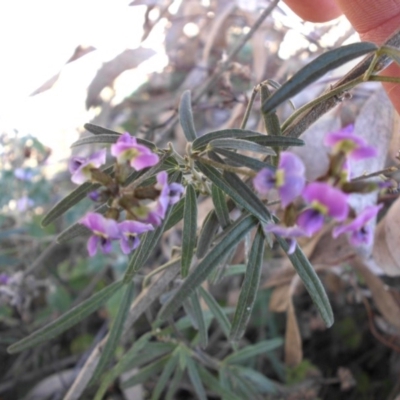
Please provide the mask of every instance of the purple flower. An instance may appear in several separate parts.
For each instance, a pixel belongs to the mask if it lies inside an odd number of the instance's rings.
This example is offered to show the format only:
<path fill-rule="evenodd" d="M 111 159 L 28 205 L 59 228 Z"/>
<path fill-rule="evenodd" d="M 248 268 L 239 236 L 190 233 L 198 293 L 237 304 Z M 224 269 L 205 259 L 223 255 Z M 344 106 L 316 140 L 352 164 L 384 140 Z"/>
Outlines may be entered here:
<path fill-rule="evenodd" d="M 347 195 L 342 192 L 338 189 L 333 187 L 326 183 L 319 182 L 315 182 L 308 185 L 301 194 L 310 207 L 302 212 L 297 219 L 297 224 L 310 236 L 322 228 L 325 216 L 329 216 L 340 222 L 346 220 L 348 213 Z"/>
<path fill-rule="evenodd" d="M 264 226 L 264 231 L 267 232 L 273 233 L 277 235 L 287 239 L 289 247 L 287 254 L 291 254 L 296 250 L 297 241 L 293 238 L 304 236 L 309 236 L 305 231 L 298 226 L 285 227 L 280 225 L 271 224 Z"/>
<path fill-rule="evenodd" d="M 357 135 L 353 134 L 354 129 L 354 125 L 349 125 L 336 132 L 333 132 L 326 135 L 324 140 L 324 144 L 332 148 L 335 155 L 336 153 L 343 152 L 347 155 L 349 159 L 358 160 L 377 156 L 377 150 L 373 147 L 368 145 L 364 139 Z"/>
<path fill-rule="evenodd" d="M 373 206 L 366 207 L 355 219 L 348 224 L 342 224 L 334 228 L 332 234 L 333 237 L 336 238 L 340 235 L 347 232 L 350 233 L 350 243 L 355 246 L 358 246 L 362 244 L 371 245 L 373 238 L 373 233 L 370 226 L 365 225 L 377 215 L 379 211 L 383 206 L 381 203 L 381 205 Z"/>
<path fill-rule="evenodd" d="M 18 179 L 25 181 L 31 181 L 34 175 L 34 173 L 31 169 L 17 168 L 14 171 L 14 176 Z"/>
<path fill-rule="evenodd" d="M 91 170 L 98 168 L 106 162 L 106 149 L 103 149 L 86 158 L 82 157 L 72 157 L 69 162 L 69 169 L 72 175 L 71 179 L 73 183 L 77 184 L 81 184 L 92 179 Z"/>
<path fill-rule="evenodd" d="M 89 239 L 87 246 L 88 252 L 90 256 L 94 256 L 96 253 L 99 245 L 101 250 L 104 253 L 109 253 L 112 248 L 112 240 L 120 239 L 121 235 L 119 229 L 118 224 L 115 220 L 106 218 L 102 215 L 97 213 L 89 213 L 79 222 L 92 231 L 93 235 Z"/>
<path fill-rule="evenodd" d="M 131 167 L 138 171 L 143 169 L 149 167 L 156 165 L 159 161 L 158 155 L 154 153 L 149 149 L 142 145 L 138 144 L 136 138 L 131 136 L 130 134 L 126 132 L 118 138 L 117 142 L 111 146 L 111 154 L 117 158 L 118 163 L 122 164 L 128 162 L 130 163 Z"/>
<path fill-rule="evenodd" d="M 159 190 L 160 194 L 156 200 L 151 202 L 145 201 L 141 203 L 139 207 L 135 207 L 131 210 L 139 220 L 157 226 L 161 225 L 162 221 L 165 217 L 168 207 L 178 202 L 185 188 L 180 183 L 174 183 L 168 184 L 168 175 L 166 171 L 162 171 L 156 175 L 157 182 L 155 188 Z"/>
<path fill-rule="evenodd" d="M 120 246 L 124 254 L 129 254 L 133 250 L 137 248 L 140 242 L 138 235 L 143 233 L 154 229 L 153 225 L 130 220 L 121 222 L 118 226 L 121 236 Z"/>
<path fill-rule="evenodd" d="M 17 210 L 21 212 L 27 211 L 30 208 L 34 205 L 34 201 L 30 198 L 26 196 L 23 196 L 16 201 Z"/>
<path fill-rule="evenodd" d="M 10 276 L 8 274 L 2 273 L 0 275 L 0 285 L 5 285 L 9 282 L 10 278 Z"/>
<path fill-rule="evenodd" d="M 297 196 L 301 194 L 305 184 L 305 179 L 304 175 L 305 169 L 304 165 L 300 158 L 294 154 L 289 152 L 282 152 L 280 155 L 279 164 L 276 171 L 264 168 L 259 171 L 253 181 L 254 186 L 257 191 L 265 196 L 271 188 L 277 188 L 280 195 L 282 206 L 285 207 L 293 201 Z"/>
<path fill-rule="evenodd" d="M 162 171 L 156 175 L 157 184 L 155 185 L 156 189 L 160 190 L 160 194 L 158 199 L 156 208 L 157 212 L 160 216 L 163 219 L 169 206 L 174 204 L 178 202 L 181 196 L 184 191 L 184 187 L 178 183 L 174 183 L 168 184 L 168 175 L 166 171 Z"/>

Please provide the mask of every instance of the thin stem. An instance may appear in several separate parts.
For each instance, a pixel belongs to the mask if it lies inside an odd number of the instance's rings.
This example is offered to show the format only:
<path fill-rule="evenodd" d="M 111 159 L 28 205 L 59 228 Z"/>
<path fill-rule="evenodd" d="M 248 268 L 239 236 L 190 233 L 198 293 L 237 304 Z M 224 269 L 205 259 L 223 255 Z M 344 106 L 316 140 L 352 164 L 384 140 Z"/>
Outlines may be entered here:
<path fill-rule="evenodd" d="M 175 264 L 180 262 L 181 258 L 181 256 L 180 256 L 177 258 L 173 259 L 152 271 L 147 275 L 145 276 L 142 284 L 142 288 L 144 289 L 149 285 L 150 281 L 151 278 L 164 270 L 175 265 Z"/>
<path fill-rule="evenodd" d="M 223 74 L 229 68 L 231 63 L 234 58 L 241 50 L 244 46 L 250 39 L 266 18 L 273 10 L 279 2 L 279 0 L 274 0 L 260 15 L 256 21 L 247 34 L 242 37 L 237 44 L 232 50 L 228 56 L 225 61 L 220 64 L 218 69 L 203 87 L 197 92 L 193 98 L 193 102 L 197 102 L 220 78 Z"/>
<path fill-rule="evenodd" d="M 386 173 L 390 173 L 395 172 L 399 170 L 399 167 L 393 166 L 392 166 L 376 172 L 366 175 L 362 175 L 355 178 L 351 179 L 351 182 L 361 181 L 362 180 L 373 177 L 386 174 Z"/>
<path fill-rule="evenodd" d="M 281 128 L 284 135 L 288 129 L 293 123 L 297 119 L 308 110 L 318 105 L 335 96 L 339 96 L 341 95 L 358 84 L 363 82 L 363 77 L 359 77 L 326 93 L 323 94 L 316 99 L 306 104 L 295 111 L 287 120 L 283 122 Z"/>

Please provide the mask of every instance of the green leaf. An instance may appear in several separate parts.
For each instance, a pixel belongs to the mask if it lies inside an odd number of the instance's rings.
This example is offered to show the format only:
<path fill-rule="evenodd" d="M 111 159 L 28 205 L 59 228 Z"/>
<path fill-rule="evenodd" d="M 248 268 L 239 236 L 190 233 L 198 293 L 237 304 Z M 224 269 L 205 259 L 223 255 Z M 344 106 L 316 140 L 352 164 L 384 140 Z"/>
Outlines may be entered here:
<path fill-rule="evenodd" d="M 173 206 L 171 210 L 170 216 L 168 220 L 165 225 L 164 231 L 167 231 L 177 224 L 181 219 L 182 221 L 184 210 L 185 198 L 183 197 L 175 204 Z"/>
<path fill-rule="evenodd" d="M 89 136 L 78 140 L 71 145 L 71 149 L 72 148 L 84 145 L 93 144 L 114 144 L 122 134 L 99 134 L 94 136 Z M 156 147 L 152 142 L 136 137 L 136 138 L 137 143 L 145 146 L 155 151 Z"/>
<path fill-rule="evenodd" d="M 150 256 L 155 248 L 161 236 L 164 231 L 164 228 L 169 218 L 171 207 L 167 212 L 164 220 L 162 224 L 158 227 L 152 231 L 148 231 L 141 236 L 141 240 L 140 245 L 136 249 L 130 259 L 127 269 L 123 278 L 124 283 L 130 282 L 139 269 L 143 267 L 147 260 Z"/>
<path fill-rule="evenodd" d="M 209 249 L 214 239 L 216 233 L 219 227 L 219 221 L 216 212 L 213 210 L 211 210 L 206 217 L 203 223 L 199 236 L 196 252 L 196 256 L 200 259 L 205 256 Z"/>
<path fill-rule="evenodd" d="M 229 333 L 231 329 L 231 324 L 229 320 L 224 312 L 220 306 L 214 298 L 210 293 L 200 286 L 199 291 L 201 295 L 207 304 L 210 310 L 213 314 L 221 327 L 222 330 L 227 338 L 229 338 Z"/>
<path fill-rule="evenodd" d="M 189 184 L 186 189 L 183 223 L 182 244 L 181 271 L 181 275 L 184 279 L 188 274 L 189 270 L 192 260 L 196 244 L 197 222 L 197 198 L 195 190 L 193 185 Z"/>
<path fill-rule="evenodd" d="M 124 389 L 134 386 L 147 381 L 151 377 L 159 372 L 164 369 L 167 363 L 173 358 L 178 358 L 172 356 L 169 354 L 142 368 L 137 374 L 125 381 L 121 384 L 121 388 Z"/>
<path fill-rule="evenodd" d="M 262 113 L 263 118 L 265 127 L 268 135 L 281 135 L 281 129 L 279 120 L 277 115 L 274 111 L 270 113 Z M 271 96 L 271 92 L 268 86 L 270 84 L 276 88 L 274 84 L 269 81 L 265 82 L 261 82 L 260 86 L 261 104 L 264 104 L 267 99 Z"/>
<path fill-rule="evenodd" d="M 203 400 L 207 400 L 207 396 L 197 367 L 195 363 L 191 357 L 187 357 L 187 360 L 186 360 L 189 377 L 192 384 L 197 397 L 197 399 Z"/>
<path fill-rule="evenodd" d="M 238 302 L 232 324 L 232 328 L 230 334 L 230 340 L 237 341 L 242 337 L 244 333 L 251 315 L 254 304 L 256 298 L 260 280 L 265 246 L 264 241 L 264 235 L 261 227 L 259 227 L 253 241 L 252 247 L 251 248 L 246 272 L 239 297 Z"/>
<path fill-rule="evenodd" d="M 294 253 L 287 255 L 296 271 L 299 275 L 305 287 L 321 315 L 327 327 L 333 326 L 334 318 L 333 312 L 328 298 L 324 288 L 317 274 L 307 258 L 299 246 L 296 246 L 296 249 Z M 275 234 L 276 239 L 283 250 L 287 253 L 289 249 L 287 241 Z"/>
<path fill-rule="evenodd" d="M 294 96 L 310 84 L 318 79 L 331 70 L 338 67 L 351 60 L 358 57 L 377 50 L 377 46 L 375 44 L 367 42 L 359 42 L 328 51 L 314 59 L 314 60 L 306 65 L 276 91 L 272 96 L 268 98 L 262 106 L 262 111 L 265 113 L 269 113 L 286 100 Z"/>
<path fill-rule="evenodd" d="M 304 146 L 304 140 L 292 137 L 282 136 L 262 135 L 264 136 L 258 136 L 246 137 L 246 140 L 262 145 L 266 146 L 281 147 L 285 148 L 291 146 Z"/>
<path fill-rule="evenodd" d="M 194 291 L 208 276 L 212 271 L 231 249 L 236 246 L 251 229 L 255 226 L 256 222 L 251 216 L 247 216 L 238 220 L 227 229 L 225 234 L 218 244 L 217 243 L 186 279 L 181 286 L 172 296 L 166 304 L 161 309 L 158 316 L 159 321 L 164 320 L 172 315 L 172 314 Z"/>
<path fill-rule="evenodd" d="M 220 190 L 217 186 L 213 184 L 212 187 L 212 199 L 215 209 L 216 214 L 218 218 L 219 222 L 223 229 L 224 229 L 230 225 L 231 221 L 230 222 L 229 211 L 225 195 L 222 190 Z"/>
<path fill-rule="evenodd" d="M 152 400 L 158 400 L 160 397 L 165 387 L 168 382 L 170 377 L 174 371 L 178 363 L 179 359 L 179 353 L 175 351 L 165 365 L 161 374 L 157 381 L 157 383 L 152 394 L 151 399 Z"/>
<path fill-rule="evenodd" d="M 197 136 L 194 124 L 193 116 L 191 106 L 191 94 L 189 90 L 185 90 L 182 95 L 179 107 L 179 115 L 180 123 L 182 127 L 183 131 L 188 142 L 191 142 L 195 140 Z"/>
<path fill-rule="evenodd" d="M 259 160 L 253 157 L 246 156 L 241 154 L 224 149 L 216 149 L 213 151 L 227 158 L 224 160 L 225 164 L 249 168 L 253 170 L 258 171 L 264 168 L 267 168 L 275 170 L 275 167 L 268 163 Z"/>
<path fill-rule="evenodd" d="M 236 275 L 241 274 L 245 274 L 247 269 L 247 265 L 243 264 L 238 264 L 234 265 L 229 265 L 225 270 L 223 274 L 223 277 L 227 277 Z"/>
<path fill-rule="evenodd" d="M 56 320 L 36 331 L 27 337 L 12 345 L 8 348 L 8 352 L 11 354 L 25 350 L 52 339 L 62 333 L 82 320 L 102 306 L 109 298 L 123 286 L 122 280 L 111 284 L 93 295 L 88 299 L 70 310 Z"/>
<path fill-rule="evenodd" d="M 49 224 L 62 215 L 72 207 L 80 201 L 85 198 L 88 193 L 100 187 L 100 184 L 94 184 L 89 182 L 85 182 L 74 190 L 64 198 L 57 203 L 44 217 L 41 224 L 44 227 L 48 226 Z M 110 166 L 103 170 L 104 173 L 110 174 L 114 167 L 115 166 Z"/>
<path fill-rule="evenodd" d="M 121 301 L 118 311 L 118 313 L 113 323 L 106 342 L 101 354 L 100 359 L 94 372 L 90 384 L 94 384 L 103 372 L 110 362 L 118 345 L 120 337 L 122 333 L 123 329 L 123 325 L 126 317 L 129 311 L 129 308 L 132 302 L 134 291 L 134 282 L 132 281 L 126 285 Z"/>
<path fill-rule="evenodd" d="M 226 357 L 223 361 L 224 364 L 231 364 L 240 363 L 248 360 L 254 357 L 259 356 L 276 349 L 282 346 L 284 342 L 281 338 L 274 338 L 274 339 L 262 341 L 254 345 L 249 345 L 240 350 L 233 353 Z"/>
<path fill-rule="evenodd" d="M 244 367 L 236 367 L 236 371 L 248 382 L 252 385 L 258 386 L 258 390 L 264 393 L 277 393 L 277 387 L 275 383 L 269 379 L 264 376 L 264 375 L 253 369 Z"/>
<path fill-rule="evenodd" d="M 151 345 L 147 346 L 137 357 L 132 356 L 124 363 L 123 368 L 121 366 L 122 372 L 124 372 L 133 369 L 152 362 L 168 353 L 172 353 L 176 347 L 176 344 L 168 343 L 155 342 L 151 342 Z M 117 365 L 113 368 L 118 368 L 118 363 Z M 128 356 L 129 351 L 126 355 Z"/>
<path fill-rule="evenodd" d="M 129 351 L 125 354 L 114 368 L 106 374 L 102 380 L 99 388 L 97 392 L 94 400 L 102 400 L 104 395 L 108 389 L 108 388 L 117 377 L 121 375 L 124 371 L 128 369 L 129 364 L 134 358 L 138 357 L 140 352 L 145 346 L 149 346 L 149 341 L 152 337 L 152 333 L 151 332 L 144 334 L 141 338 L 136 341 Z"/>
<path fill-rule="evenodd" d="M 234 179 L 232 174 L 227 173 L 224 177 L 213 167 L 197 162 L 196 165 L 201 172 L 205 175 L 216 185 L 230 197 L 240 206 L 258 218 L 262 221 L 267 222 L 271 220 L 270 214 L 267 209 L 258 197 L 251 191 L 249 187 L 245 184 L 237 177 Z M 240 185 L 239 187 L 235 186 L 234 181 Z M 229 179 L 229 182 L 226 180 Z"/>
<path fill-rule="evenodd" d="M 217 379 L 203 367 L 199 365 L 198 370 L 200 377 L 207 387 L 218 395 L 225 399 L 234 400 L 243 400 L 242 398 L 237 396 L 235 393 L 228 389 L 223 387 Z"/>
<path fill-rule="evenodd" d="M 199 331 L 199 335 L 200 345 L 203 349 L 207 347 L 208 341 L 208 331 L 204 315 L 198 295 L 198 291 L 195 291 L 190 297 L 191 302 L 192 304 L 193 316 L 196 322 L 198 331 Z"/>
<path fill-rule="evenodd" d="M 266 136 L 256 131 L 237 129 L 225 129 L 221 130 L 210 132 L 198 138 L 194 141 L 192 146 L 193 150 L 201 150 L 208 145 L 208 143 L 216 139 L 231 138 L 244 138 L 248 136 L 254 137 L 258 135 L 261 136 Z"/>
<path fill-rule="evenodd" d="M 215 139 L 210 142 L 209 145 L 212 149 L 220 148 L 227 149 L 233 149 L 237 150 L 250 151 L 275 156 L 276 154 L 274 150 L 269 147 L 264 146 L 247 140 L 239 139 L 224 138 L 222 139 Z"/>
<path fill-rule="evenodd" d="M 105 128 L 91 123 L 86 123 L 85 125 L 84 123 L 84 128 L 88 131 L 96 135 L 103 134 L 108 134 L 121 135 L 122 133 Z"/>
<path fill-rule="evenodd" d="M 180 388 L 179 387 L 182 381 L 184 370 L 180 369 L 181 368 L 176 368 L 173 378 L 170 380 L 168 390 L 165 396 L 165 400 L 176 400 L 175 392 Z"/>

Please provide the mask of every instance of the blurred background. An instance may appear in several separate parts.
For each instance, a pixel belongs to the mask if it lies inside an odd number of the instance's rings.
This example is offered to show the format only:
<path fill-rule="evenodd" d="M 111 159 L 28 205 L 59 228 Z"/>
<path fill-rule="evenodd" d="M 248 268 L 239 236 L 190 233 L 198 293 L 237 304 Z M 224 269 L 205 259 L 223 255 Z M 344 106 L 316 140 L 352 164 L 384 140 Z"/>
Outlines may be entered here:
<path fill-rule="evenodd" d="M 84 359 L 90 346 L 106 332 L 106 323 L 116 312 L 119 298 L 112 298 L 103 310 L 71 330 L 49 346 L 10 357 L 5 350 L 8 345 L 58 316 L 119 276 L 126 266 L 126 257 L 118 254 L 87 259 L 84 238 L 56 246 L 56 235 L 81 217 L 91 206 L 89 200 L 82 202 L 44 230 L 40 225 L 41 216 L 54 204 L 73 189 L 67 168 L 72 143 L 87 133 L 83 124 L 89 123 L 155 141 L 161 147 L 171 140 L 178 151 L 184 151 L 180 126 L 171 126 L 182 92 L 188 88 L 195 94 L 248 32 L 261 12 L 271 2 L 259 0 L 90 0 L 80 1 L 22 0 L 13 2 L 0 2 L 0 284 L 0 399 L 59 399 L 65 391 L 65 380 L 46 380 L 64 374 L 67 382 L 76 365 Z M 281 83 L 322 52 L 358 40 L 347 20 L 341 18 L 325 24 L 314 24 L 302 21 L 280 2 L 234 59 L 227 71 L 193 106 L 196 127 L 200 135 L 210 130 L 239 127 L 249 98 L 255 85 L 268 79 Z M 316 341 L 313 335 L 322 329 L 320 320 L 309 312 L 309 298 L 299 304 L 306 316 L 301 324 L 306 357 L 300 368 L 286 376 L 286 383 L 299 385 L 291 398 L 335 398 L 350 390 L 347 399 L 376 398 L 376 393 L 390 393 L 391 386 L 382 374 L 388 376 L 388 350 L 357 327 L 352 312 L 361 312 L 360 323 L 367 327 L 368 321 L 364 308 L 355 302 L 333 331 Z M 264 313 L 272 288 L 265 287 L 261 294 L 248 339 L 257 342 L 268 325 L 269 337 L 284 332 L 285 319 Z M 315 98 L 334 78 L 330 74 L 293 99 L 297 108 Z M 341 121 L 352 121 L 359 103 L 366 100 L 376 85 L 366 85 L 354 92 L 355 104 L 342 112 Z M 259 112 L 260 100 L 256 99 L 247 128 L 264 132 L 263 122 Z M 116 389 L 108 399 L 145 399 L 144 394 L 130 394 Z M 285 381 L 284 365 L 276 357 L 272 362 L 273 376 Z M 309 384 L 309 378 L 322 371 L 336 385 L 333 390 L 329 382 Z M 351 373 L 345 354 L 353 351 L 360 359 Z M 332 365 L 321 366 L 325 361 L 318 350 L 328 347 Z M 288 103 L 278 112 L 282 122 L 293 111 Z M 365 350 L 375 350 L 376 360 L 367 357 L 368 367 L 363 366 Z M 227 304 L 235 301 L 235 290 L 221 300 Z M 204 218 L 211 204 L 205 203 L 200 210 L 200 218 Z M 86 147 L 72 150 L 82 155 L 91 150 Z M 299 390 L 307 397 L 294 397 Z M 164 241 L 162 246 L 172 246 L 171 241 Z"/>

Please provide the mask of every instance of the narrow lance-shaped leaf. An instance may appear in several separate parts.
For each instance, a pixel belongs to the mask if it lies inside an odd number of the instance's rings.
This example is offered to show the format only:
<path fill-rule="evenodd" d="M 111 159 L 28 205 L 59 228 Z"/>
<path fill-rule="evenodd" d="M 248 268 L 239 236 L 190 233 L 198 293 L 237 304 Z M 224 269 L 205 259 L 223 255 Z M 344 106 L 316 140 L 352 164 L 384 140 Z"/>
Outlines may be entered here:
<path fill-rule="evenodd" d="M 200 345 L 202 348 L 206 348 L 208 343 L 208 336 L 207 327 L 204 315 L 199 298 L 198 293 L 198 291 L 195 291 L 190 297 L 190 298 L 192 305 L 194 317 L 196 319 L 197 327 L 197 328 L 199 332 L 200 341 Z"/>
<path fill-rule="evenodd" d="M 232 328 L 230 334 L 230 339 L 237 342 L 243 335 L 251 315 L 255 300 L 257 295 L 261 274 L 265 246 L 264 239 L 264 235 L 261 227 L 259 227 L 254 238 L 250 253 L 245 276 L 242 286 L 232 324 Z"/>
<path fill-rule="evenodd" d="M 108 388 L 114 380 L 124 372 L 126 371 L 131 361 L 139 356 L 139 352 L 147 345 L 152 336 L 151 332 L 144 334 L 141 338 L 137 340 L 131 348 L 121 359 L 115 367 L 113 367 L 111 371 L 108 372 L 102 380 L 99 388 L 94 399 L 95 400 L 102 400 Z"/>
<path fill-rule="evenodd" d="M 232 248 L 236 246 L 251 229 L 255 226 L 256 222 L 252 216 L 245 216 L 237 221 L 228 228 L 225 235 L 218 244 L 214 246 L 210 252 L 204 258 L 186 279 L 181 286 L 161 309 L 157 318 L 159 322 L 169 317 L 193 292 L 207 277 Z"/>
<path fill-rule="evenodd" d="M 245 192 L 241 192 L 236 188 L 228 183 L 215 168 L 196 161 L 196 165 L 201 172 L 205 175 L 216 185 L 228 195 L 233 201 L 246 210 L 263 221 L 266 222 L 270 221 L 270 214 L 262 202 L 245 184 L 241 185 L 241 189 L 246 186 Z M 238 181 L 242 182 L 238 177 Z"/>
<path fill-rule="evenodd" d="M 181 219 L 183 219 L 184 208 L 185 198 L 181 198 L 177 203 L 173 205 L 169 218 L 165 225 L 164 231 L 167 231 L 177 224 Z"/>
<path fill-rule="evenodd" d="M 223 387 L 217 379 L 209 372 L 203 367 L 200 364 L 198 368 L 200 377 L 209 389 L 216 393 L 224 399 L 235 400 L 243 400 L 241 397 L 237 396 L 237 394 L 228 389 Z"/>
<path fill-rule="evenodd" d="M 179 113 L 180 123 L 182 127 L 183 131 L 188 142 L 191 142 L 195 140 L 197 136 L 196 133 L 191 106 L 191 94 L 189 90 L 187 90 L 182 94 L 179 109 Z"/>
<path fill-rule="evenodd" d="M 103 134 L 108 134 L 121 135 L 122 133 L 105 128 L 91 123 L 86 123 L 85 125 L 84 123 L 84 128 L 88 131 L 96 135 Z"/>
<path fill-rule="evenodd" d="M 258 343 L 254 345 L 250 345 L 227 356 L 223 361 L 224 364 L 231 364 L 244 362 L 248 360 L 253 357 L 259 356 L 276 349 L 282 346 L 284 342 L 282 338 L 273 338 L 275 339 L 266 340 Z"/>
<path fill-rule="evenodd" d="M 170 377 L 174 371 L 177 366 L 179 359 L 179 355 L 180 354 L 175 351 L 170 358 L 163 369 L 162 373 L 161 374 L 157 381 L 157 383 L 153 391 L 152 395 L 151 400 L 158 400 L 160 397 L 169 380 Z"/>
<path fill-rule="evenodd" d="M 118 310 L 116 317 L 113 323 L 106 342 L 101 354 L 100 359 L 94 372 L 91 380 L 91 384 L 95 383 L 100 376 L 108 365 L 112 358 L 119 342 L 120 337 L 123 331 L 123 325 L 125 321 L 126 316 L 129 312 L 129 308 L 131 304 L 134 292 L 134 282 L 132 281 L 126 285 Z"/>
<path fill-rule="evenodd" d="M 264 146 L 258 144 L 251 141 L 240 139 L 230 139 L 225 138 L 221 139 L 215 139 L 210 142 L 209 145 L 212 149 L 222 148 L 227 149 L 232 149 L 246 151 L 250 151 L 263 154 L 276 156 L 276 154 L 274 150 L 269 147 Z"/>
<path fill-rule="evenodd" d="M 317 274 L 307 258 L 304 254 L 299 246 L 296 246 L 296 251 L 288 256 L 293 266 L 299 275 L 305 287 L 321 315 L 322 318 L 327 326 L 328 327 L 332 326 L 334 319 L 333 312 L 328 298 L 324 288 Z M 284 251 L 287 252 L 289 247 L 285 239 L 275 235 L 277 241 Z"/>
<path fill-rule="evenodd" d="M 62 215 L 80 201 L 85 198 L 88 193 L 95 190 L 101 186 L 98 184 L 94 184 L 89 182 L 85 182 L 74 190 L 64 198 L 57 203 L 44 217 L 41 224 L 44 227 L 48 226 L 49 224 Z M 115 166 L 109 166 L 102 171 L 109 175 Z"/>
<path fill-rule="evenodd" d="M 207 400 L 207 396 L 200 376 L 198 370 L 198 369 L 195 363 L 191 357 L 187 357 L 186 364 L 187 362 L 187 368 L 190 380 L 192 384 L 198 400 Z"/>
<path fill-rule="evenodd" d="M 184 208 L 183 229 L 182 246 L 181 269 L 181 274 L 184 279 L 188 274 L 189 270 L 192 260 L 196 243 L 197 219 L 197 199 L 195 190 L 193 185 L 189 184 L 186 189 L 185 203 Z"/>
<path fill-rule="evenodd" d="M 222 190 L 220 190 L 217 186 L 213 184 L 212 187 L 212 199 L 218 219 L 223 229 L 230 225 L 229 209 L 228 208 L 226 200 L 225 195 Z"/>
<path fill-rule="evenodd" d="M 202 150 L 207 144 L 213 140 L 218 139 L 228 138 L 233 139 L 237 139 L 244 138 L 248 136 L 266 136 L 258 132 L 250 130 L 236 129 L 223 129 L 225 130 L 213 131 L 208 133 L 198 138 L 194 141 L 192 146 L 193 150 Z"/>
<path fill-rule="evenodd" d="M 319 56 L 300 70 L 284 84 L 270 97 L 266 101 L 262 106 L 263 113 L 269 113 L 286 100 L 294 96 L 310 84 L 318 79 L 331 70 L 336 68 L 353 59 L 377 50 L 377 45 L 367 42 L 361 42 L 340 47 L 326 52 Z"/>
<path fill-rule="evenodd" d="M 304 146 L 305 142 L 301 139 L 291 137 L 281 136 L 263 135 L 261 136 L 250 136 L 245 138 L 245 140 L 253 142 L 261 145 L 268 146 L 280 147 L 285 148 L 291 146 Z"/>
<path fill-rule="evenodd" d="M 211 245 L 215 237 L 215 235 L 220 225 L 219 221 L 216 214 L 215 210 L 211 210 L 207 215 L 204 221 L 200 231 L 196 252 L 196 255 L 199 259 L 205 256 Z"/>
<path fill-rule="evenodd" d="M 215 149 L 214 151 L 222 156 L 226 157 L 224 161 L 226 164 L 231 165 L 242 167 L 246 167 L 256 171 L 266 168 L 275 169 L 275 167 L 268 163 L 259 160 L 253 157 L 246 156 L 235 152 L 224 149 Z"/>
<path fill-rule="evenodd" d="M 111 296 L 123 286 L 123 281 L 119 281 L 113 283 L 95 294 L 80 304 L 73 308 L 53 322 L 36 331 L 27 337 L 9 347 L 8 352 L 12 354 L 18 352 L 28 349 L 50 340 L 62 333 L 82 320 L 102 306 Z"/>
<path fill-rule="evenodd" d="M 92 136 L 88 136 L 78 140 L 71 145 L 71 149 L 72 148 L 84 145 L 93 144 L 112 144 L 116 142 L 121 134 L 100 134 Z M 145 146 L 153 150 L 157 147 L 151 142 L 147 140 L 136 137 L 137 143 Z"/>
<path fill-rule="evenodd" d="M 207 304 L 210 310 L 213 314 L 221 327 L 226 337 L 229 338 L 229 333 L 231 329 L 231 324 L 225 313 L 217 302 L 211 294 L 203 288 L 199 286 L 199 291 L 201 295 Z"/>
<path fill-rule="evenodd" d="M 130 260 L 126 271 L 123 280 L 126 283 L 131 281 L 133 277 L 136 273 L 145 263 L 150 256 L 165 229 L 165 227 L 168 223 L 169 218 L 171 213 L 171 206 L 165 216 L 165 218 L 161 225 L 152 231 L 147 232 L 142 235 L 140 244 L 133 254 Z M 178 182 L 180 181 L 181 175 L 179 171 L 169 177 L 169 181 Z"/>
<path fill-rule="evenodd" d="M 144 367 L 137 373 L 132 377 L 128 379 L 121 384 L 121 388 L 124 389 L 131 387 L 146 381 L 154 375 L 164 369 L 166 365 L 172 357 L 170 354 L 165 356 Z"/>
<path fill-rule="evenodd" d="M 275 112 L 267 113 L 263 112 L 262 115 L 264 122 L 265 128 L 268 134 L 268 135 L 279 136 L 281 135 L 280 123 L 276 113 Z M 261 104 L 264 104 L 267 99 L 271 96 L 271 92 L 269 89 L 268 84 L 270 84 L 270 81 L 260 83 Z"/>

